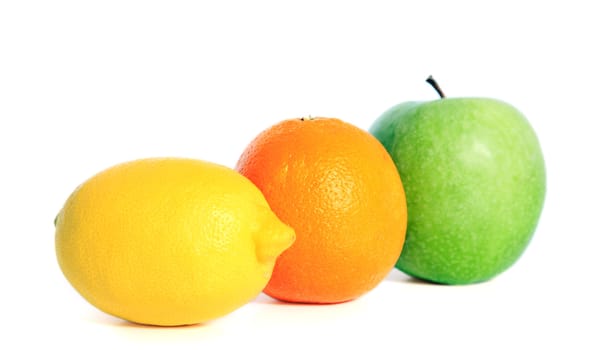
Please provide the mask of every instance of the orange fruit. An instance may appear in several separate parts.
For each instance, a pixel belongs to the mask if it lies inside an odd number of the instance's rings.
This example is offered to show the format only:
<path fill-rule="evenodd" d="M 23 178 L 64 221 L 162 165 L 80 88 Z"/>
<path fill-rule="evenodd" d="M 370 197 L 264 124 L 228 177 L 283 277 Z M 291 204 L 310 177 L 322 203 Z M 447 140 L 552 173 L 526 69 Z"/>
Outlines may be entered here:
<path fill-rule="evenodd" d="M 238 161 L 236 169 L 258 186 L 279 219 L 294 229 L 297 236 L 296 242 L 278 258 L 271 278 L 264 292 L 270 296 L 284 301 L 308 303 L 338 303 L 354 299 L 377 286 L 394 266 L 404 244 L 407 219 L 405 194 L 397 169 L 384 147 L 369 133 L 338 119 L 326 118 L 303 118 L 283 121 L 264 131 L 251 142 Z"/>

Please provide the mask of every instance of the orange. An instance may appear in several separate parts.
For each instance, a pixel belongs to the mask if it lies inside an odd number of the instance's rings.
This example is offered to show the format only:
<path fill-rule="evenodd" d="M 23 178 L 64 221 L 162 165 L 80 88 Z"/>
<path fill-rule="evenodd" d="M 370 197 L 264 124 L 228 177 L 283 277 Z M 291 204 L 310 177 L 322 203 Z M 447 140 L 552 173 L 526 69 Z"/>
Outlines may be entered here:
<path fill-rule="evenodd" d="M 271 278 L 264 292 L 270 296 L 284 301 L 308 303 L 338 303 L 354 299 L 376 287 L 394 266 L 404 244 L 407 219 L 405 193 L 397 170 L 387 151 L 372 135 L 352 125 L 337 119 L 325 118 L 302 118 L 283 121 L 264 131 L 251 142 L 238 161 L 236 169 L 258 186 L 279 219 L 294 229 L 297 236 L 296 242 L 278 258 Z"/>

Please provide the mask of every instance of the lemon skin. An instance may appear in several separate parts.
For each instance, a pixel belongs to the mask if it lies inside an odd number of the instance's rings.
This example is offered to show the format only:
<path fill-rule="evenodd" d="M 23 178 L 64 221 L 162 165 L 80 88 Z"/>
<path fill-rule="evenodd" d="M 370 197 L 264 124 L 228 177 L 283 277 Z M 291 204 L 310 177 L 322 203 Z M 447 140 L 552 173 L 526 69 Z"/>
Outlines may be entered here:
<path fill-rule="evenodd" d="M 262 194 L 249 180 L 229 168 L 199 160 L 175 158 L 154 158 L 133 161 L 112 167 L 90 178 L 73 192 L 56 218 L 55 244 L 58 263 L 66 278 L 85 299 L 104 312 L 136 323 L 166 326 L 194 324 L 208 321 L 230 313 L 258 295 L 268 282 L 277 256 L 294 242 L 294 232 L 274 215 Z"/>

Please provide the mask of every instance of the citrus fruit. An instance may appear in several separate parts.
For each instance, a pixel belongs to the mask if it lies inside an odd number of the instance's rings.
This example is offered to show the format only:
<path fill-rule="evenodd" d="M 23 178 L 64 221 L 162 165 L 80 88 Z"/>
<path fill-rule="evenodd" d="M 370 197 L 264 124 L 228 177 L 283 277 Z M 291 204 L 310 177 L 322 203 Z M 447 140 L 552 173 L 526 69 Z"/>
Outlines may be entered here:
<path fill-rule="evenodd" d="M 382 145 L 370 134 L 352 125 L 334 118 L 303 118 L 283 121 L 262 132 L 248 146 L 238 161 L 236 169 L 255 183 L 264 194 L 271 208 L 282 221 L 292 227 L 297 234 L 297 241 L 278 258 L 272 277 L 264 290 L 266 294 L 284 301 L 308 303 L 336 303 L 351 300 L 374 288 L 395 265 L 404 243 L 407 219 L 405 193 L 395 165 Z"/>
<path fill-rule="evenodd" d="M 83 297 L 102 311 L 136 323 L 167 326 L 194 324 L 217 318 L 237 309 L 260 293 L 269 279 L 277 256 L 294 241 L 294 231 L 277 218 L 258 189 L 246 178 L 229 168 L 198 160 L 174 158 L 155 158 L 138 160 L 114 166 L 90 178 L 73 192 L 56 218 L 56 253 L 59 264 L 66 278 Z"/>

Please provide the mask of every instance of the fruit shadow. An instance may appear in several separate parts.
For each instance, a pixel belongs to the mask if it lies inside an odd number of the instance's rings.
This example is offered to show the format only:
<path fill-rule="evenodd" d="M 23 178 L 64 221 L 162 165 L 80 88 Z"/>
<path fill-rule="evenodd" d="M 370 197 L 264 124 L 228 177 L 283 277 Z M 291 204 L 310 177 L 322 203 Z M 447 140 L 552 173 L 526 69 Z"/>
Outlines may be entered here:
<path fill-rule="evenodd" d="M 332 303 L 303 302 L 294 302 L 284 301 L 271 297 L 264 293 L 262 293 L 258 296 L 251 302 L 260 304 L 269 305 L 279 305 L 287 307 L 299 307 L 303 306 L 308 307 L 317 307 L 330 306 L 350 304 L 349 303 L 354 300 L 348 300 L 340 302 Z"/>
<path fill-rule="evenodd" d="M 149 324 L 137 323 L 121 319 L 107 314 L 100 313 L 88 318 L 91 322 L 108 326 L 113 327 L 125 329 L 147 329 L 151 330 L 158 329 L 178 329 L 199 328 L 203 328 L 209 325 L 210 322 L 205 323 L 191 324 L 169 326 L 153 325 Z"/>
<path fill-rule="evenodd" d="M 395 268 L 386 276 L 385 281 L 400 283 L 408 284 L 421 285 L 442 285 L 442 284 L 435 282 L 420 279 L 407 275 Z"/>

